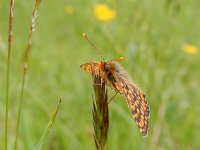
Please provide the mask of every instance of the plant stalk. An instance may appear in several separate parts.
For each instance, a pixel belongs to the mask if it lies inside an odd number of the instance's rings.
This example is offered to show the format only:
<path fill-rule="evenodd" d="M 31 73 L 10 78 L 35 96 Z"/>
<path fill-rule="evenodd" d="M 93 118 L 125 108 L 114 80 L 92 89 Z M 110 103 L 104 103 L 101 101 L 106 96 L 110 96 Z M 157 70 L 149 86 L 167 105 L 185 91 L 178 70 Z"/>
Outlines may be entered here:
<path fill-rule="evenodd" d="M 100 73 L 96 74 L 92 73 L 93 79 L 93 85 L 95 96 L 93 99 L 93 120 L 94 134 L 94 138 L 96 149 L 97 150 L 104 150 L 108 149 L 107 144 L 108 135 L 109 125 L 109 117 L 108 104 L 108 100 L 107 91 L 105 87 L 105 81 L 101 78 Z"/>
<path fill-rule="evenodd" d="M 24 69 L 23 67 L 23 72 L 22 83 L 20 95 L 20 102 L 18 110 L 17 124 L 16 129 L 16 133 L 14 149 L 16 150 L 17 148 L 18 137 L 19 127 L 21 117 L 22 107 L 23 100 L 24 90 L 25 81 L 28 67 L 29 54 L 30 52 L 32 41 L 32 35 L 35 29 L 36 20 L 37 16 L 37 13 L 41 0 L 35 0 L 34 8 L 32 14 L 30 29 L 29 36 L 26 49 L 24 54 L 23 61 Z"/>
<path fill-rule="evenodd" d="M 5 150 L 7 150 L 8 134 L 8 118 L 9 106 L 8 108 L 9 100 L 9 86 L 10 70 L 10 58 L 11 52 L 12 36 L 12 32 L 13 16 L 14 0 L 10 0 L 10 9 L 9 13 L 10 11 L 9 20 L 9 24 L 8 39 L 8 47 L 7 62 L 6 77 L 6 103 L 5 110 L 6 108 L 5 117 L 5 144 L 4 142 L 5 146 Z"/>

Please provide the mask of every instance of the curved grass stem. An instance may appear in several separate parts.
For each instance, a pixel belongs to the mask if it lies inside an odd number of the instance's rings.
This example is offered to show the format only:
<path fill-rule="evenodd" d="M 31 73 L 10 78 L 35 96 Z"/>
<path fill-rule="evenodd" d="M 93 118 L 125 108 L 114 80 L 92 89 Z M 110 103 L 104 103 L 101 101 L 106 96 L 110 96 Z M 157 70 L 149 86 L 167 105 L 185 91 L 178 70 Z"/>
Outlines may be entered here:
<path fill-rule="evenodd" d="M 23 97 L 25 81 L 26 76 L 28 67 L 29 54 L 30 52 L 32 40 L 32 35 L 35 29 L 36 20 L 37 16 L 37 13 L 41 0 L 35 0 L 35 3 L 34 8 L 32 14 L 30 29 L 29 36 L 26 49 L 24 53 L 23 63 L 24 65 L 23 72 L 22 83 L 20 95 L 20 102 L 18 110 L 17 124 L 16 129 L 16 133 L 14 149 L 16 150 L 17 148 L 18 137 L 19 127 L 21 115 L 22 109 Z"/>

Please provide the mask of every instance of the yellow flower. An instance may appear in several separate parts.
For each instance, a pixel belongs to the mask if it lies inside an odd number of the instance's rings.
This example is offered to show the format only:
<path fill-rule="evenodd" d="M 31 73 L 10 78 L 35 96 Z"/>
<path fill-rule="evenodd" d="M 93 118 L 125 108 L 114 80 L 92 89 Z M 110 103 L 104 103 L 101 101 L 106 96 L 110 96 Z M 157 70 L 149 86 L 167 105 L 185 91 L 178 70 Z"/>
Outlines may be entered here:
<path fill-rule="evenodd" d="M 95 16 L 97 20 L 104 22 L 112 20 L 116 15 L 116 11 L 111 9 L 105 4 L 96 4 L 94 7 L 94 16 Z"/>
<path fill-rule="evenodd" d="M 190 55 L 194 55 L 194 54 L 198 53 L 198 47 L 193 45 L 188 44 L 184 44 L 182 47 L 182 48 L 184 51 L 186 53 Z"/>
<path fill-rule="evenodd" d="M 65 8 L 65 12 L 68 14 L 73 14 L 74 12 L 74 7 L 70 5 L 66 5 Z"/>

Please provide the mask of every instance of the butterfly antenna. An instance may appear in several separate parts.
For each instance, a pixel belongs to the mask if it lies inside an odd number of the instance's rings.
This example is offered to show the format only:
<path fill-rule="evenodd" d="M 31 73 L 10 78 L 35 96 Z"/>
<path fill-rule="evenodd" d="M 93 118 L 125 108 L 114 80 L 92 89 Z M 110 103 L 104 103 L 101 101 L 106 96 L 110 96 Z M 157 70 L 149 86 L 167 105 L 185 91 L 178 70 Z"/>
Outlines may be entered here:
<path fill-rule="evenodd" d="M 120 57 L 113 60 L 109 60 L 112 61 L 121 61 L 125 58 L 122 57 Z"/>
<path fill-rule="evenodd" d="M 120 58 L 116 58 L 115 61 L 121 61 L 125 58 L 122 57 L 118 57 Z"/>
<path fill-rule="evenodd" d="M 85 39 L 89 42 L 91 46 L 93 46 L 98 54 L 100 54 L 100 56 L 103 60 L 104 62 L 104 60 L 100 52 L 100 50 L 98 50 L 96 46 L 91 42 L 85 33 L 83 33 L 83 35 L 84 39 Z"/>

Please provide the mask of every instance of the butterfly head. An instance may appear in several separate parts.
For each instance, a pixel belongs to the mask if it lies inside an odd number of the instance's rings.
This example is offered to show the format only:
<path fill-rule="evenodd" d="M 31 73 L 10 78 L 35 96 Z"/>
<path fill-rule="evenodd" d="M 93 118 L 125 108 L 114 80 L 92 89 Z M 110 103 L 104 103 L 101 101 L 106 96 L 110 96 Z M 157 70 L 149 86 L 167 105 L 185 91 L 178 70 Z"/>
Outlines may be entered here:
<path fill-rule="evenodd" d="M 102 62 L 101 65 L 101 71 L 105 73 L 110 73 L 108 72 L 112 71 L 113 67 L 112 66 L 112 62 L 110 61 L 106 61 L 108 62 Z"/>

